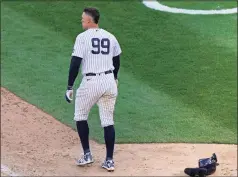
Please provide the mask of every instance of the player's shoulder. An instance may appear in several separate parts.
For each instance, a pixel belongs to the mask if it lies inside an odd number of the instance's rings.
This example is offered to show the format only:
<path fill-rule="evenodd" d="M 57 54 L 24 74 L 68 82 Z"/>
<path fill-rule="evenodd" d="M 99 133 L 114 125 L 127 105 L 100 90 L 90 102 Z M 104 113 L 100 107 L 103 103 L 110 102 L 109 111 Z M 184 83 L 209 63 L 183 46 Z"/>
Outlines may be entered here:
<path fill-rule="evenodd" d="M 108 35 L 109 36 L 114 39 L 116 39 L 116 37 L 110 32 L 104 29 L 99 29 L 102 30 L 103 33 Z"/>
<path fill-rule="evenodd" d="M 80 40 L 78 39 L 84 39 L 85 35 L 86 35 L 86 31 L 85 31 L 81 33 L 79 33 L 76 37 L 76 39 Z"/>
<path fill-rule="evenodd" d="M 88 38 L 88 37 L 93 35 L 93 31 L 91 29 L 87 29 L 89 30 L 86 30 L 78 34 L 76 38 L 77 40 L 81 40 L 81 41 L 89 39 Z"/>

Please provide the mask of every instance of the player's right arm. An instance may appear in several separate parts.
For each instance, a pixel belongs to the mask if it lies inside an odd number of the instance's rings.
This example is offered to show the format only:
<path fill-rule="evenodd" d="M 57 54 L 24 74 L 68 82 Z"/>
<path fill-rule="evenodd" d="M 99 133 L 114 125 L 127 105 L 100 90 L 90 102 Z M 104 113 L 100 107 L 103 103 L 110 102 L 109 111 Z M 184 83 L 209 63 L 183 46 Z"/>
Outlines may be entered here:
<path fill-rule="evenodd" d="M 120 67 L 120 55 L 116 55 L 118 56 L 114 56 L 113 59 L 113 64 L 114 68 L 113 72 L 115 80 L 117 80 L 118 76 L 118 72 Z"/>
<path fill-rule="evenodd" d="M 113 57 L 112 61 L 113 59 L 113 64 L 114 68 L 113 72 L 115 80 L 119 79 L 118 78 L 118 74 L 120 66 L 120 56 L 121 52 L 122 52 L 119 44 L 116 38 L 114 36 L 114 42 L 113 53 Z"/>

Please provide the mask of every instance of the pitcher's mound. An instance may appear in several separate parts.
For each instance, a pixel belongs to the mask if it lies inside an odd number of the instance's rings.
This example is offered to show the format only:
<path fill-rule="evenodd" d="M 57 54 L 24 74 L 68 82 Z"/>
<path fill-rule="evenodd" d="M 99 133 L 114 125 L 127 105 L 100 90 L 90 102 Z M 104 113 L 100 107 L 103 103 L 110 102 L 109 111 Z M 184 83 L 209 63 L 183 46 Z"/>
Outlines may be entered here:
<path fill-rule="evenodd" d="M 81 147 L 79 143 L 78 133 L 66 126 L 47 114 L 43 112 L 34 106 L 27 103 L 2 87 L 1 90 L 1 163 L 8 167 L 14 172 L 21 175 L 48 176 L 54 175 L 61 176 L 129 176 L 133 175 L 138 176 L 186 176 L 183 171 L 185 167 L 196 167 L 198 158 L 210 157 L 212 153 L 216 153 L 220 164 L 217 169 L 215 176 L 237 176 L 237 145 L 193 144 L 127 144 L 115 146 L 115 162 L 116 170 L 110 174 L 100 167 L 105 157 L 105 149 L 104 145 L 100 145 L 93 141 L 89 142 L 96 162 L 89 167 L 79 167 L 75 165 L 74 159 L 80 156 Z"/>

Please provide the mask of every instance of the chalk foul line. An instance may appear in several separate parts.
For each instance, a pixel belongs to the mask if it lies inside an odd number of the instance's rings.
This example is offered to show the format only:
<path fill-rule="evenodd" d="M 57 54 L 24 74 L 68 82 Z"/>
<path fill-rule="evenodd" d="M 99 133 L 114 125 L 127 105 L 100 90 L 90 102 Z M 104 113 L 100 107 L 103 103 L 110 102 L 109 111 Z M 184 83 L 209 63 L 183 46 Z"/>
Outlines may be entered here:
<path fill-rule="evenodd" d="M 237 8 L 238 7 L 229 9 L 211 10 L 200 10 L 186 9 L 171 7 L 164 5 L 155 0 L 143 0 L 143 4 L 149 8 L 156 10 L 162 11 L 164 12 L 177 13 L 182 14 L 199 15 L 206 15 L 223 14 L 233 14 L 237 13 Z"/>
<path fill-rule="evenodd" d="M 5 174 L 3 175 L 12 176 L 22 176 L 22 175 L 14 173 L 12 170 L 5 165 L 1 164 L 1 173 Z"/>

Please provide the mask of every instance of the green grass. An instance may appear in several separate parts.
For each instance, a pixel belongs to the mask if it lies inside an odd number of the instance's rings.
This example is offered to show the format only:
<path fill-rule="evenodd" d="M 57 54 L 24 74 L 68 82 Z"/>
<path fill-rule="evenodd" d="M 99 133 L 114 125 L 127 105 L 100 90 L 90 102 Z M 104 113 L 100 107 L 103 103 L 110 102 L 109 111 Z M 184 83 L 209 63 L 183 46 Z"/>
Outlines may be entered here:
<path fill-rule="evenodd" d="M 86 1 L 55 1 L 19 2 L 2 2 L 1 13 L 1 65 L 1 84 L 24 99 L 52 115 L 62 122 L 75 128 L 73 118 L 74 104 L 67 104 L 64 99 L 64 95 L 67 83 L 68 69 L 73 45 L 76 35 L 82 31 L 80 21 L 82 9 L 86 6 L 95 6 L 100 8 L 102 16 L 100 26 L 115 34 L 118 39 L 123 50 L 122 61 L 119 77 L 119 95 L 115 112 L 116 135 L 118 143 L 133 142 L 180 142 L 237 143 L 237 91 L 236 63 L 237 54 L 236 15 L 193 16 L 164 13 L 146 8 L 140 1 Z M 91 138 L 103 143 L 103 135 L 98 116 L 97 107 L 93 107 L 89 117 Z M 75 88 L 79 87 L 80 79 L 75 84 Z"/>
<path fill-rule="evenodd" d="M 203 10 L 214 10 L 225 9 L 237 7 L 237 2 L 235 1 L 209 1 L 205 0 L 207 1 L 158 1 L 161 3 L 170 7 L 182 8 L 186 9 Z"/>

